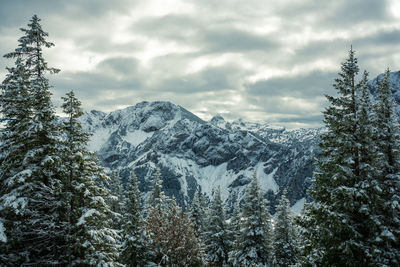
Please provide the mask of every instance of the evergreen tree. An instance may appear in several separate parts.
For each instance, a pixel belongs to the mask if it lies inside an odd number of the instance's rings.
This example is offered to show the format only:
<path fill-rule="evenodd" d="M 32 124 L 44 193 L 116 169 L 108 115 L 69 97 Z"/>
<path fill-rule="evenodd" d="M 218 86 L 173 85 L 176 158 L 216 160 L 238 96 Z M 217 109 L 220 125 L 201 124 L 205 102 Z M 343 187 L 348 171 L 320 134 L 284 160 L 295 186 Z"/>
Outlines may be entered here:
<path fill-rule="evenodd" d="M 202 194 L 197 191 L 196 189 L 196 191 L 193 198 L 191 208 L 190 206 L 189 216 L 193 225 L 194 233 L 197 240 L 197 244 L 199 252 L 199 255 L 204 256 L 204 245 L 203 236 L 205 229 L 205 219 L 206 213 L 204 207 L 204 202 Z M 199 259 L 199 261 L 204 261 L 201 259 Z"/>
<path fill-rule="evenodd" d="M 112 212 L 113 216 L 113 221 L 112 225 L 114 229 L 116 229 L 120 230 L 121 228 L 122 211 L 123 201 L 123 189 L 121 180 L 120 175 L 120 171 L 117 167 L 117 169 L 112 170 L 109 176 L 110 179 L 107 183 L 108 189 L 109 187 L 110 194 L 107 200 L 107 204 L 108 204 Z"/>
<path fill-rule="evenodd" d="M 337 266 L 367 266 L 372 265 L 372 253 L 370 243 L 370 239 L 376 229 L 376 224 L 372 206 L 374 195 L 369 191 L 374 188 L 370 185 L 375 173 L 373 161 L 373 147 L 371 141 L 371 122 L 369 118 L 370 105 L 366 89 L 367 73 L 365 72 L 362 80 L 357 84 L 355 80 L 359 70 L 356 57 L 351 49 L 347 60 L 342 64 L 339 76 L 335 81 L 334 86 L 338 93 L 337 97 L 327 96 L 330 105 L 324 113 L 324 121 L 328 130 L 321 137 L 320 147 L 322 151 L 318 156 L 315 177 L 315 186 L 311 193 L 315 201 L 313 204 L 306 206 L 305 215 L 300 223 L 305 229 L 304 233 L 306 240 L 305 249 L 307 256 L 304 262 L 311 264 Z"/>
<path fill-rule="evenodd" d="M 229 224 L 232 235 L 232 241 L 233 239 L 231 251 L 229 253 L 229 262 L 234 266 L 237 262 L 236 257 L 236 253 L 234 253 L 240 249 L 240 244 L 238 243 L 239 239 L 240 229 L 240 225 L 242 217 L 239 198 L 237 199 L 234 205 L 233 213 L 232 213 Z"/>
<path fill-rule="evenodd" d="M 157 264 L 163 266 L 187 266 L 190 264 L 197 264 L 201 258 L 201 251 L 195 233 L 193 225 L 188 215 L 184 214 L 177 205 L 175 200 L 166 199 L 162 189 L 162 182 L 160 170 L 157 168 L 153 177 L 153 188 L 149 198 L 149 209 L 146 221 L 146 230 L 150 239 L 150 249 L 153 254 L 152 261 Z"/>
<path fill-rule="evenodd" d="M 376 120 L 375 121 L 376 133 L 375 138 L 377 146 L 377 166 L 379 173 L 374 185 L 377 197 L 375 209 L 378 218 L 375 219 L 380 223 L 375 231 L 373 252 L 375 263 L 380 265 L 395 266 L 400 264 L 400 253 L 398 248 L 400 247 L 400 198 L 399 194 L 400 190 L 400 150 L 399 146 L 400 142 L 399 127 L 393 109 L 393 100 L 390 88 L 390 72 L 388 68 L 379 84 L 378 94 L 378 101 L 375 105 Z"/>
<path fill-rule="evenodd" d="M 161 172 L 160 168 L 157 167 L 152 178 L 153 187 L 149 198 L 149 204 L 150 208 L 159 208 L 163 209 L 166 207 L 167 197 L 166 197 L 162 188 L 162 183 Z"/>
<path fill-rule="evenodd" d="M 168 266 L 188 266 L 192 264 L 198 264 L 201 266 L 202 261 L 201 248 L 198 244 L 198 240 L 195 234 L 193 224 L 190 220 L 189 216 L 183 212 L 174 199 L 172 199 L 168 205 L 167 222 L 164 235 L 166 237 L 163 243 L 163 249 L 165 257 L 165 264 Z"/>
<path fill-rule="evenodd" d="M 167 256 L 163 246 L 165 242 L 166 238 L 165 234 L 167 225 L 167 212 L 166 208 L 167 204 L 167 200 L 162 189 L 162 182 L 160 169 L 156 168 L 155 172 L 152 178 L 153 187 L 148 200 L 148 210 L 146 219 L 145 224 L 146 230 L 151 241 L 150 244 L 150 249 L 152 252 L 152 261 L 156 263 L 156 264 L 160 264 L 166 260 Z"/>
<path fill-rule="evenodd" d="M 122 235 L 121 262 L 128 266 L 144 266 L 149 261 L 149 241 L 146 235 L 144 227 L 143 213 L 141 208 L 142 196 L 138 187 L 138 181 L 133 169 L 126 187 L 126 197 L 124 201 L 123 217 L 122 222 Z"/>
<path fill-rule="evenodd" d="M 64 111 L 68 117 L 64 122 L 64 130 L 66 137 L 63 153 L 63 157 L 66 183 L 64 195 L 68 202 L 68 216 L 69 226 L 67 239 L 68 249 L 68 266 L 94 265 L 101 266 L 118 266 L 118 249 L 117 242 L 119 238 L 117 231 L 110 227 L 112 220 L 111 211 L 104 201 L 110 196 L 108 190 L 103 186 L 102 181 L 107 181 L 108 177 L 105 174 L 105 170 L 99 166 L 93 154 L 86 150 L 89 134 L 84 131 L 78 119 L 82 114 L 80 106 L 80 102 L 71 91 L 63 98 L 64 102 L 62 106 Z"/>
<path fill-rule="evenodd" d="M 42 55 L 42 47 L 50 47 L 54 45 L 44 40 L 47 35 L 41 28 L 37 16 L 33 16 L 27 29 L 21 29 L 25 35 L 19 39 L 19 47 L 13 52 L 4 56 L 8 58 L 16 58 L 16 67 L 7 69 L 9 73 L 2 84 L 1 111 L 6 126 L 1 129 L 1 180 L 0 215 L 4 220 L 8 242 L 0 247 L 2 254 L 0 260 L 9 265 L 35 264 L 42 265 L 57 264 L 63 249 L 62 244 L 65 223 L 60 212 L 62 208 L 59 201 L 62 183 L 59 171 L 61 162 L 58 151 L 60 142 L 59 124 L 56 118 L 50 99 L 49 84 L 45 74 L 59 71 L 48 67 Z"/>
<path fill-rule="evenodd" d="M 273 254 L 274 264 L 278 266 L 294 266 L 297 262 L 298 250 L 298 246 L 296 230 L 294 225 L 292 216 L 290 208 L 290 203 L 286 196 L 286 190 L 284 190 L 276 210 L 275 219 L 275 223 L 272 246 L 273 250 Z"/>
<path fill-rule="evenodd" d="M 258 182 L 256 175 L 254 174 L 253 179 L 246 189 L 246 191 L 243 197 L 242 216 L 240 223 L 240 230 L 235 242 L 237 246 L 231 254 L 231 258 L 234 259 L 233 264 L 242 266 L 257 265 L 267 265 L 270 263 L 271 251 L 271 237 L 272 231 L 270 214 L 267 209 L 268 204 L 263 195 L 262 190 Z"/>
<path fill-rule="evenodd" d="M 228 255 L 232 245 L 231 234 L 230 230 L 226 221 L 226 217 L 221 196 L 220 188 L 218 187 L 214 192 L 213 199 L 208 210 L 207 215 L 206 229 L 204 233 L 205 250 L 207 254 L 205 259 L 213 266 L 222 266 L 228 263 Z"/>
<path fill-rule="evenodd" d="M 190 209 L 190 217 L 193 223 L 195 231 L 196 238 L 200 238 L 204 230 L 205 211 L 202 203 L 201 196 L 202 198 L 201 193 L 199 195 L 199 191 L 196 190 L 195 194 L 194 195 Z"/>

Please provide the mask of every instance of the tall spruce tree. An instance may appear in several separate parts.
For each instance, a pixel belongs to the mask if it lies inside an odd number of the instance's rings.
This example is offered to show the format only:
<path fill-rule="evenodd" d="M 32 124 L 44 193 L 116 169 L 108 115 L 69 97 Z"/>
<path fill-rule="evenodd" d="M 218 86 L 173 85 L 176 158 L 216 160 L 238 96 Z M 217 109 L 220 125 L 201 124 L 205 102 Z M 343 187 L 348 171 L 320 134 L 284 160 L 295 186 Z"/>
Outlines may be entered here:
<path fill-rule="evenodd" d="M 240 223 L 239 224 L 240 230 L 235 240 L 236 245 L 235 249 L 231 254 L 231 258 L 234 259 L 233 264 L 241 266 L 262 265 L 266 265 L 270 264 L 271 252 L 272 230 L 271 221 L 271 217 L 268 211 L 268 204 L 264 197 L 262 190 L 257 179 L 256 174 L 254 174 L 253 179 L 247 187 L 243 199 L 243 203 Z"/>
<path fill-rule="evenodd" d="M 176 203 L 175 199 L 173 199 L 168 203 L 167 224 L 165 228 L 164 236 L 163 249 L 165 257 L 165 262 L 166 266 L 190 266 L 195 264 L 201 267 L 202 263 L 202 253 L 201 248 L 198 244 L 198 239 L 195 234 L 193 224 L 187 214 L 182 212 L 181 208 Z"/>
<path fill-rule="evenodd" d="M 152 178 L 153 185 L 152 190 L 148 199 L 147 208 L 147 214 L 145 222 L 145 227 L 148 235 L 151 241 L 150 244 L 150 249 L 152 252 L 152 261 L 158 264 L 162 264 L 167 259 L 167 255 L 164 249 L 164 245 L 166 238 L 165 234 L 168 221 L 167 220 L 167 199 L 163 192 L 162 185 L 161 172 L 159 168 L 156 168 Z"/>
<path fill-rule="evenodd" d="M 218 187 L 214 192 L 214 196 L 207 213 L 206 229 L 204 233 L 205 250 L 206 254 L 206 260 L 213 266 L 222 266 L 228 263 L 228 258 L 230 249 L 232 245 L 231 234 L 229 227 L 226 221 L 226 217 L 221 196 L 220 188 Z"/>
<path fill-rule="evenodd" d="M 198 262 L 203 261 L 203 259 L 199 259 L 204 256 L 204 245 L 203 236 L 205 229 L 205 218 L 206 214 L 205 210 L 203 197 L 200 191 L 196 189 L 192 202 L 189 213 L 189 216 L 193 225 L 194 233 L 197 240 L 197 243 L 199 258 Z"/>
<path fill-rule="evenodd" d="M 399 127 L 393 108 L 393 100 L 390 88 L 390 71 L 388 68 L 379 84 L 379 88 L 377 94 L 378 100 L 374 108 L 376 115 L 375 125 L 376 129 L 375 136 L 376 145 L 377 166 L 379 173 L 374 184 L 377 198 L 375 208 L 379 224 L 376 230 L 373 238 L 374 244 L 373 256 L 377 265 L 395 266 L 400 264 L 400 254 L 399 250 L 400 244 L 400 156 L 400 145 Z"/>
<path fill-rule="evenodd" d="M 112 170 L 110 174 L 109 175 L 109 181 L 107 182 L 107 186 L 109 189 L 110 193 L 108 198 L 107 199 L 107 203 L 111 210 L 113 215 L 113 221 L 112 225 L 114 229 L 121 230 L 122 211 L 123 201 L 123 188 L 121 179 L 120 174 L 120 169 L 118 168 L 113 170 Z"/>
<path fill-rule="evenodd" d="M 275 219 L 275 225 L 274 229 L 272 246 L 273 252 L 273 261 L 275 265 L 280 266 L 294 266 L 298 261 L 298 244 L 297 235 L 290 208 L 290 203 L 286 196 L 286 190 L 284 190 L 276 210 Z"/>
<path fill-rule="evenodd" d="M 149 242 L 144 227 L 143 211 L 141 207 L 143 203 L 142 196 L 139 190 L 138 183 L 139 183 L 133 170 L 132 169 L 130 177 L 126 186 L 126 196 L 124 200 L 121 237 L 122 241 L 121 254 L 121 262 L 127 266 L 144 266 L 148 263 L 150 258 L 149 249 Z"/>
<path fill-rule="evenodd" d="M 40 19 L 35 15 L 30 21 L 27 29 L 20 29 L 25 34 L 18 40 L 19 45 L 14 52 L 5 55 L 6 58 L 16 58 L 16 67 L 7 69 L 9 73 L 2 84 L 1 111 L 5 125 L 1 130 L 1 180 L 0 215 L 4 220 L 8 242 L 0 247 L 2 254 L 0 260 L 9 265 L 16 265 L 31 264 L 42 265 L 57 264 L 63 249 L 62 243 L 65 223 L 62 219 L 60 202 L 62 182 L 59 171 L 61 162 L 58 151 L 60 142 L 59 122 L 57 120 L 51 103 L 48 79 L 44 76 L 48 73 L 55 73 L 59 70 L 47 66 L 42 54 L 42 47 L 50 47 L 54 45 L 44 39 L 48 34 L 43 31 L 39 23 Z"/>
<path fill-rule="evenodd" d="M 201 239 L 201 236 L 204 230 L 205 211 L 203 205 L 201 198 L 202 197 L 198 190 L 197 189 L 194 195 L 190 209 L 190 217 L 193 223 L 195 231 L 196 237 Z"/>
<path fill-rule="evenodd" d="M 311 264 L 337 266 L 373 266 L 370 239 L 376 227 L 375 216 L 373 212 L 374 194 L 370 194 L 371 185 L 375 172 L 373 161 L 373 143 L 371 143 L 371 122 L 369 118 L 369 112 L 371 108 L 366 90 L 367 73 L 365 71 L 361 82 L 355 82 L 359 70 L 354 52 L 351 48 L 348 59 L 341 65 L 341 71 L 333 86 L 337 91 L 338 97 L 326 96 L 331 105 L 324 111 L 324 121 L 328 130 L 321 137 L 320 147 L 322 151 L 318 156 L 315 177 L 315 186 L 311 193 L 315 203 L 306 206 L 305 215 L 300 223 L 305 229 L 304 233 L 306 240 L 305 249 L 307 256 L 304 263 Z"/>
<path fill-rule="evenodd" d="M 229 253 L 229 260 L 228 260 L 231 265 L 233 265 L 237 264 L 236 252 L 240 249 L 239 238 L 240 230 L 240 226 L 242 218 L 241 210 L 240 205 L 240 201 L 241 200 L 237 199 L 234 205 L 234 208 L 232 214 L 230 218 L 229 226 L 232 234 L 232 245 L 231 249 Z"/>
<path fill-rule="evenodd" d="M 93 154 L 86 150 L 89 134 L 84 131 L 78 119 L 82 114 L 80 106 L 80 102 L 71 90 L 64 98 L 63 110 L 67 115 L 63 128 L 66 136 L 65 143 L 63 147 L 63 156 L 66 184 L 64 192 L 65 197 L 68 201 L 68 231 L 67 242 L 68 246 L 67 250 L 68 254 L 66 265 L 73 266 L 118 266 L 118 246 L 117 242 L 119 238 L 117 231 L 110 227 L 111 223 L 112 213 L 105 201 L 109 196 L 109 192 L 104 186 L 102 182 L 108 180 L 104 169 L 99 166 Z"/>

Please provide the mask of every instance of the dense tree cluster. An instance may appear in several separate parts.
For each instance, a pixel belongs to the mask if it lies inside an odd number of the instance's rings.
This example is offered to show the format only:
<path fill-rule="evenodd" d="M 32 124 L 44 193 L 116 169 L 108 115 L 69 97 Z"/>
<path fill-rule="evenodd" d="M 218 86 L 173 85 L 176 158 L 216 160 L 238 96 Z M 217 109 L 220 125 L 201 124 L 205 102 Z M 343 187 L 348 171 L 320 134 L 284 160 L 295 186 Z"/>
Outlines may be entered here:
<path fill-rule="evenodd" d="M 312 192 L 313 202 L 306 206 L 304 214 L 295 221 L 284 189 L 273 218 L 269 212 L 269 204 L 255 175 L 236 203 L 232 214 L 227 215 L 220 187 L 215 188 L 209 205 L 201 191 L 195 192 L 191 205 L 183 208 L 178 206 L 175 200 L 164 195 L 162 171 L 156 165 L 152 174 L 152 190 L 144 197 L 139 190 L 139 183 L 133 168 L 126 184 L 122 185 L 119 170 L 106 171 L 87 148 L 90 135 L 84 131 L 79 121 L 82 114 L 81 104 L 72 90 L 63 97 L 62 107 L 65 117 L 61 119 L 56 116 L 51 101 L 50 87 L 47 75 L 60 71 L 49 67 L 43 57 L 42 48 L 49 48 L 55 45 L 45 40 L 48 35 L 42 30 L 38 16 L 33 16 L 19 41 L 19 47 L 4 57 L 15 59 L 15 66 L 7 69 L 8 73 L 1 85 L 0 108 L 2 123 L 0 130 L 0 266 L 272 266 L 400 266 L 400 194 L 400 138 L 390 90 L 390 73 L 388 69 L 379 84 L 377 102 L 372 102 L 367 85 L 368 73 L 364 72 L 360 81 L 355 82 L 359 70 L 354 51 L 350 51 L 334 84 L 338 96 L 327 96 L 330 104 L 324 113 L 324 120 L 327 129 L 321 137 L 315 182 Z"/>

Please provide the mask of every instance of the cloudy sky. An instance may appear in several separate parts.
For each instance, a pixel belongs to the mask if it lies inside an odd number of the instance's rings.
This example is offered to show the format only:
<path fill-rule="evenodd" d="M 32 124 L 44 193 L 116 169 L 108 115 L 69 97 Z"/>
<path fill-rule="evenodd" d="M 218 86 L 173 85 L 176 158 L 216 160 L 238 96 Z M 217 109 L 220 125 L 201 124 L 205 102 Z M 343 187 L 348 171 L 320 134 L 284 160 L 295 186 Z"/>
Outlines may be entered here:
<path fill-rule="evenodd" d="M 359 60 L 360 68 L 369 70 L 371 79 L 389 67 L 393 71 L 400 70 L 400 0 L 282 0 L 278 1 L 268 0 L 83 0 L 0 0 L 0 55 L 13 51 L 21 34 L 19 27 L 25 27 L 32 15 L 37 14 L 42 20 L 42 26 L 49 34 L 49 40 L 57 45 L 44 53 L 51 66 L 62 69 L 62 73 L 51 77 L 55 105 L 60 105 L 60 97 L 70 90 L 74 90 L 87 110 L 94 109 L 109 111 L 129 106 L 141 101 L 167 100 L 182 106 L 206 120 L 219 113 L 228 120 L 242 118 L 254 121 L 266 121 L 274 125 L 282 125 L 288 127 L 311 127 L 321 125 L 321 112 L 326 104 L 323 94 L 333 94 L 332 83 L 352 43 Z M 13 62 L 2 58 L 0 62 L 0 79 L 4 78 L 6 66 L 12 66 Z"/>

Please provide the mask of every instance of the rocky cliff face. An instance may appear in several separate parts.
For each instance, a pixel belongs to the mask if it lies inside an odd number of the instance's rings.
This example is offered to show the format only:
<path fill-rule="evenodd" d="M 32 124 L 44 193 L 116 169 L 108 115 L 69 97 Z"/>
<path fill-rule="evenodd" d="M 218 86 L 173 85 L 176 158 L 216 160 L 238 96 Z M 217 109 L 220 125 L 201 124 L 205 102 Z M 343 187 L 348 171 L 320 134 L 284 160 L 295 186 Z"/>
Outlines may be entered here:
<path fill-rule="evenodd" d="M 313 159 L 317 149 L 318 137 L 324 128 L 287 130 L 283 128 L 270 127 L 268 124 L 252 123 L 241 120 L 227 122 L 219 114 L 207 122 L 202 120 L 185 109 L 169 102 L 142 102 L 133 106 L 106 114 L 98 111 L 91 111 L 83 116 L 82 121 L 85 128 L 93 133 L 88 149 L 96 152 L 105 166 L 111 168 L 121 168 L 121 176 L 126 179 L 131 171 L 135 171 L 141 182 L 141 191 L 149 191 L 149 180 L 155 167 L 160 167 L 163 175 L 164 189 L 168 195 L 174 195 L 181 205 L 189 204 L 197 188 L 210 197 L 214 188 L 219 185 L 228 207 L 237 199 L 241 197 L 252 176 L 257 176 L 271 203 L 271 211 L 274 212 L 274 207 L 284 188 L 288 189 L 288 196 L 295 210 L 299 210 L 304 202 L 307 190 L 310 185 L 313 171 Z M 400 104 L 400 72 L 393 72 L 391 76 L 393 93 L 396 104 Z M 382 76 L 381 75 L 369 82 L 372 95 L 376 95 L 376 89 Z M 395 109 L 400 115 L 400 108 Z"/>

